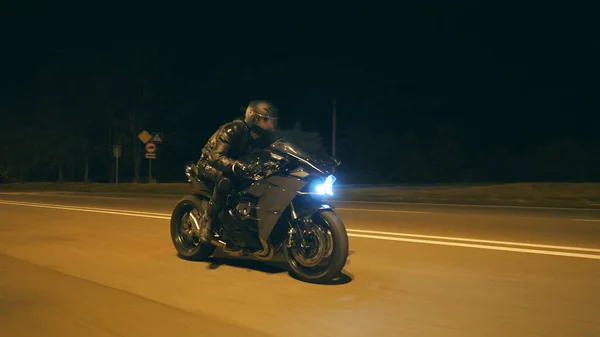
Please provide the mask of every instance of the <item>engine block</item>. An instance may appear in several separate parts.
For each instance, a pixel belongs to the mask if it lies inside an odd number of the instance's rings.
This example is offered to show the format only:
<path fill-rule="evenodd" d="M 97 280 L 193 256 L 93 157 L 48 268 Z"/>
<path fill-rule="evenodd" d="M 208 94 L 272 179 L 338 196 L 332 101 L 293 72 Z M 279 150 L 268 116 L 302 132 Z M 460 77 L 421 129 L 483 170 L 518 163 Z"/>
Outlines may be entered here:
<path fill-rule="evenodd" d="M 256 206 L 253 202 L 247 201 L 242 201 L 238 203 L 234 209 L 235 213 L 235 215 L 243 220 L 252 219 L 252 220 L 256 220 Z"/>

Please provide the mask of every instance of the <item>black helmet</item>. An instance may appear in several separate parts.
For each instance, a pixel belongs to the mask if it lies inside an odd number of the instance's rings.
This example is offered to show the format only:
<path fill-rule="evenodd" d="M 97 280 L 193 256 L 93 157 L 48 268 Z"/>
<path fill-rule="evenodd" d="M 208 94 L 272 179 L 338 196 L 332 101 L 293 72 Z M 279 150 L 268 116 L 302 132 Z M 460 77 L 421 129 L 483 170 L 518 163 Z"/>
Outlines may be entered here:
<path fill-rule="evenodd" d="M 279 109 L 270 102 L 263 100 L 256 100 L 250 102 L 246 109 L 245 116 L 245 120 L 248 126 L 256 130 L 263 131 L 268 131 L 272 132 L 277 128 L 278 116 Z M 272 126 L 272 129 L 266 129 L 261 127 L 259 123 L 262 120 L 269 121 Z"/>

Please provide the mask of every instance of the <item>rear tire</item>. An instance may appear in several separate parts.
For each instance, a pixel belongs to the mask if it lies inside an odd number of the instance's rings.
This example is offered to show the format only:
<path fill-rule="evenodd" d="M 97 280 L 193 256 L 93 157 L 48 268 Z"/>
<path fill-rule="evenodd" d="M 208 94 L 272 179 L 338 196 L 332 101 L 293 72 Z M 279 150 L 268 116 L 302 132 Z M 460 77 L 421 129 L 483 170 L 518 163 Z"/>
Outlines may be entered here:
<path fill-rule="evenodd" d="M 172 213 L 170 225 L 171 238 L 174 246 L 180 257 L 187 260 L 200 261 L 205 260 L 215 251 L 216 247 L 209 243 L 204 243 L 200 242 L 198 237 L 191 230 L 191 226 L 200 219 L 200 215 L 205 211 L 209 200 L 203 196 L 187 195 L 179 200 Z"/>
<path fill-rule="evenodd" d="M 332 210 L 317 212 L 312 218 L 314 223 L 324 229 L 328 230 L 327 236 L 331 242 L 332 247 L 330 246 L 326 248 L 320 247 L 320 249 L 324 249 L 326 254 L 328 254 L 328 261 L 324 264 L 312 266 L 308 266 L 297 258 L 298 254 L 294 252 L 294 247 L 288 249 L 287 244 L 283 245 L 284 254 L 287 262 L 291 269 L 294 276 L 303 281 L 313 283 L 326 283 L 340 276 L 347 260 L 349 249 L 349 239 L 344 224 L 337 214 Z"/>

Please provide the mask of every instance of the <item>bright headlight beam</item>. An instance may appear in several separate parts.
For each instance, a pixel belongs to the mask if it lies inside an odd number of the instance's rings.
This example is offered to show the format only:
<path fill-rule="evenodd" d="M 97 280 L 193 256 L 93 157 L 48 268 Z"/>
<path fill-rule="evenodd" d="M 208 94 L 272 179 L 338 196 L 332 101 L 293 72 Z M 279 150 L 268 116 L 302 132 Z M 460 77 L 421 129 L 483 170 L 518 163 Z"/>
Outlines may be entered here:
<path fill-rule="evenodd" d="M 333 185 L 336 179 L 333 175 L 329 175 L 325 180 L 324 183 L 315 186 L 315 191 L 317 194 L 324 195 L 328 195 L 333 196 Z"/>

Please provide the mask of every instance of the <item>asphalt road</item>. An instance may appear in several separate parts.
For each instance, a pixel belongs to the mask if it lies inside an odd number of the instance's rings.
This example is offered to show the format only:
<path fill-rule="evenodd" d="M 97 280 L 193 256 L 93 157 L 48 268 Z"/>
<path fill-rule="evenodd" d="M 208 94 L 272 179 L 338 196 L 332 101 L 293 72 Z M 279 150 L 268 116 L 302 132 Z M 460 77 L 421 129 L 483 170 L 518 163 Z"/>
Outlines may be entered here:
<path fill-rule="evenodd" d="M 316 285 L 300 282 L 281 269 L 282 263 L 266 264 L 242 259 L 225 259 L 220 253 L 212 262 L 188 262 L 178 258 L 170 242 L 167 219 L 177 198 L 86 197 L 79 195 L 16 193 L 0 193 L 0 336 L 221 336 L 495 336 L 600 336 L 600 211 L 366 203 L 339 203 L 338 210 L 349 230 L 351 254 L 342 279 L 336 285 Z"/>

